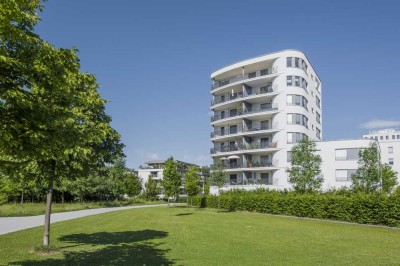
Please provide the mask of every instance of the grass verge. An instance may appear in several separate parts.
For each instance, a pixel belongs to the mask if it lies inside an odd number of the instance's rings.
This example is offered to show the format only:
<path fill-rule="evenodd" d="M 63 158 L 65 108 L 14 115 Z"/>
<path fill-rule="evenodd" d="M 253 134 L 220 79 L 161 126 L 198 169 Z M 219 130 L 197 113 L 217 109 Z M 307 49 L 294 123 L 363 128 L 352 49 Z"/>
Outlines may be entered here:
<path fill-rule="evenodd" d="M 218 213 L 212 209 L 197 209 L 182 207 L 169 208 L 163 207 L 132 209 L 92 216 L 53 224 L 51 231 L 52 244 L 60 249 L 60 252 L 44 255 L 29 252 L 34 247 L 40 245 L 42 234 L 42 227 L 35 228 L 0 236 L 0 265 L 173 265 L 318 265 L 398 265 L 400 258 L 400 230 L 360 226 L 272 216 L 241 212 L 224 212 Z"/>
<path fill-rule="evenodd" d="M 71 211 L 79 210 L 100 208 L 109 207 L 115 207 L 126 206 L 154 204 L 166 203 L 159 201 L 147 201 L 140 199 L 132 199 L 126 200 L 104 202 L 100 202 L 66 203 L 63 204 L 59 203 L 52 203 L 52 213 L 64 212 Z M 16 203 L 14 204 L 6 204 L 0 205 L 0 217 L 10 217 L 31 216 L 44 214 L 45 210 L 45 203 L 26 203 L 22 204 Z"/>

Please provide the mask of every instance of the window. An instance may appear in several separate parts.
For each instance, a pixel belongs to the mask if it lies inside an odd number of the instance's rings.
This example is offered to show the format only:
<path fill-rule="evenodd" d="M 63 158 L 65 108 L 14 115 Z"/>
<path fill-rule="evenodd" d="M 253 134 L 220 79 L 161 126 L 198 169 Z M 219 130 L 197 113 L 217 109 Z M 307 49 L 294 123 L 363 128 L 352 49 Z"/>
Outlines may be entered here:
<path fill-rule="evenodd" d="M 395 164 L 394 163 L 394 159 L 393 158 L 389 158 L 388 160 L 388 164 L 391 165 Z"/>
<path fill-rule="evenodd" d="M 346 149 L 336 149 L 335 152 L 335 156 L 337 161 L 344 160 L 358 160 L 359 158 L 359 156 L 360 148 L 350 148 Z"/>
<path fill-rule="evenodd" d="M 220 131 L 221 129 L 221 136 L 224 136 L 225 132 L 225 128 L 223 127 L 221 127 Z"/>
<path fill-rule="evenodd" d="M 236 134 L 237 132 L 237 125 L 232 125 L 234 126 L 230 126 L 230 134 Z"/>
<path fill-rule="evenodd" d="M 380 140 L 383 140 L 383 136 L 380 136 Z"/>
<path fill-rule="evenodd" d="M 400 139 L 400 135 L 397 135 L 397 139 Z"/>
<path fill-rule="evenodd" d="M 305 138 L 306 138 L 306 135 L 302 133 L 296 132 L 288 132 L 287 135 L 288 143 L 296 143 L 300 141 Z"/>
<path fill-rule="evenodd" d="M 289 124 L 293 124 L 305 126 L 307 129 L 308 127 L 308 118 L 305 116 L 301 114 L 290 113 L 288 114 L 287 115 L 287 123 Z"/>
<path fill-rule="evenodd" d="M 269 103 L 262 103 L 264 104 L 260 104 L 260 109 L 263 110 L 270 109 L 271 108 L 271 104 Z"/>
<path fill-rule="evenodd" d="M 321 123 L 321 117 L 319 113 L 317 111 L 316 114 L 316 120 L 320 125 Z"/>
<path fill-rule="evenodd" d="M 291 159 L 292 155 L 291 151 L 287 151 L 287 162 L 291 162 L 292 158 Z"/>
<path fill-rule="evenodd" d="M 267 185 L 271 185 L 273 184 L 272 177 L 269 176 L 269 173 L 261 173 L 261 183 Z"/>
<path fill-rule="evenodd" d="M 395 135 L 392 135 L 392 139 L 395 139 Z"/>
<path fill-rule="evenodd" d="M 316 137 L 319 139 L 321 139 L 321 130 L 320 129 L 316 127 Z"/>
<path fill-rule="evenodd" d="M 389 136 L 387 134 L 386 139 L 387 140 L 389 140 Z"/>
<path fill-rule="evenodd" d="M 260 75 L 263 76 L 264 75 L 268 75 L 268 69 L 264 69 L 260 71 Z"/>
<path fill-rule="evenodd" d="M 300 77 L 299 76 L 295 76 L 295 86 L 300 87 Z"/>
<path fill-rule="evenodd" d="M 262 121 L 260 122 L 261 126 L 261 130 L 267 130 L 269 128 L 268 125 L 268 120 L 266 121 Z"/>
<path fill-rule="evenodd" d="M 292 80 L 292 76 L 287 76 L 287 86 L 293 86 Z"/>
<path fill-rule="evenodd" d="M 351 176 L 357 171 L 354 169 L 339 169 L 337 170 L 336 171 L 336 181 L 351 181 Z"/>
<path fill-rule="evenodd" d="M 248 78 L 255 78 L 256 76 L 256 72 L 252 72 L 248 74 Z"/>
<path fill-rule="evenodd" d="M 260 94 L 267 93 L 273 92 L 272 91 L 272 87 L 271 85 L 267 85 L 267 86 L 260 87 Z"/>
<path fill-rule="evenodd" d="M 237 114 L 237 109 L 234 109 L 230 110 L 230 117 L 233 117 L 237 115 L 238 113 Z"/>
<path fill-rule="evenodd" d="M 393 147 L 388 147 L 388 153 L 391 154 L 393 153 Z"/>
<path fill-rule="evenodd" d="M 316 105 L 320 108 L 321 108 L 320 101 L 319 97 L 317 95 L 316 98 Z"/>
<path fill-rule="evenodd" d="M 295 67 L 299 68 L 300 66 L 299 62 L 299 58 L 295 58 Z"/>
<path fill-rule="evenodd" d="M 287 67 L 292 67 L 292 57 L 287 57 Z"/>

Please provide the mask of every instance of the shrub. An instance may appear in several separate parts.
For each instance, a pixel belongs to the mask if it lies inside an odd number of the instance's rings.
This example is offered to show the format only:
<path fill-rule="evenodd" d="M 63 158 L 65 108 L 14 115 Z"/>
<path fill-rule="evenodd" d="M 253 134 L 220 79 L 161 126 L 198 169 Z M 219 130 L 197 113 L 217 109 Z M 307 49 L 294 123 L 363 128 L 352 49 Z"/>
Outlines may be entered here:
<path fill-rule="evenodd" d="M 231 211 L 246 211 L 273 214 L 304 217 L 335 220 L 367 224 L 383 225 L 396 227 L 400 227 L 400 197 L 396 195 L 389 196 L 379 193 L 349 193 L 346 191 L 335 191 L 319 194 L 298 194 L 293 192 L 283 191 L 261 190 L 249 191 L 237 190 L 221 193 L 221 208 Z M 198 196 L 193 198 L 193 206 L 216 208 L 218 207 L 218 197 L 212 195 L 208 196 Z"/>

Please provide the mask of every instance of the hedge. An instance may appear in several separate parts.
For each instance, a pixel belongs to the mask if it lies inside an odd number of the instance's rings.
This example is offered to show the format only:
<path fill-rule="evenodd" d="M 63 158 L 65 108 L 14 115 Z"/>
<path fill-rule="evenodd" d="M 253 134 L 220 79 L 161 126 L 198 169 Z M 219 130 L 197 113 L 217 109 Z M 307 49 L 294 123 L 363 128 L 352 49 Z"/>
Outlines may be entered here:
<path fill-rule="evenodd" d="M 222 193 L 220 197 L 220 208 L 232 211 L 244 211 L 283 215 L 334 220 L 367 224 L 382 225 L 394 227 L 400 227 L 400 197 L 389 196 L 379 193 L 365 194 L 357 193 L 337 194 L 333 193 L 313 194 L 298 194 L 293 192 L 264 190 L 250 191 L 236 190 Z M 218 196 L 198 196 L 193 198 L 193 205 L 199 207 L 203 207 L 218 208 Z"/>

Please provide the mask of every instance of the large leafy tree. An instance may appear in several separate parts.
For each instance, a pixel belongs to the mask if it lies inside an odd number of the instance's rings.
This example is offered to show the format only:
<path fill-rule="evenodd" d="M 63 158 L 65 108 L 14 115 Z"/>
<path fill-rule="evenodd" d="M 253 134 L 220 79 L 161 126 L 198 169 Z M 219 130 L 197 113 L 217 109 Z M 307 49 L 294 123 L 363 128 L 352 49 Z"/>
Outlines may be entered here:
<path fill-rule="evenodd" d="M 0 2 L 0 149 L 1 167 L 18 171 L 34 165 L 37 175 L 45 179 L 48 184 L 46 206 L 43 245 L 48 246 L 50 242 L 50 216 L 54 181 L 61 177 L 81 175 L 87 175 L 91 171 L 121 156 L 123 146 L 120 142 L 120 136 L 110 125 L 111 118 L 105 113 L 105 102 L 98 93 L 98 85 L 94 76 L 90 74 L 80 72 L 79 58 L 76 49 L 65 49 L 57 48 L 42 40 L 34 31 L 34 27 L 39 19 L 37 12 L 43 9 L 39 0 L 8 0 Z"/>
<path fill-rule="evenodd" d="M 168 206 L 170 202 L 170 197 L 175 197 L 175 200 L 177 197 L 180 189 L 181 183 L 181 175 L 178 171 L 178 163 L 174 160 L 172 156 L 165 161 L 164 165 L 163 176 L 162 185 L 163 187 L 168 200 Z"/>
<path fill-rule="evenodd" d="M 378 190 L 381 184 L 382 168 L 381 169 L 380 155 L 377 142 L 371 142 L 370 146 L 362 150 L 360 150 L 358 163 L 359 167 L 355 173 L 351 176 L 352 182 L 352 188 L 357 191 L 361 191 L 367 193 Z"/>
<path fill-rule="evenodd" d="M 199 174 L 200 169 L 199 168 L 195 166 L 190 166 L 186 174 L 186 178 L 184 182 L 186 194 L 190 198 L 191 202 L 191 206 L 192 204 L 192 197 L 193 197 L 199 194 L 201 190 L 201 178 Z"/>
<path fill-rule="evenodd" d="M 324 180 L 321 171 L 320 167 L 321 163 L 321 157 L 316 154 L 316 145 L 314 141 L 305 138 L 292 148 L 291 153 L 291 157 L 292 167 L 288 169 L 289 177 L 289 181 L 293 186 L 295 190 L 300 193 L 304 193 L 316 191 L 320 189 Z"/>

